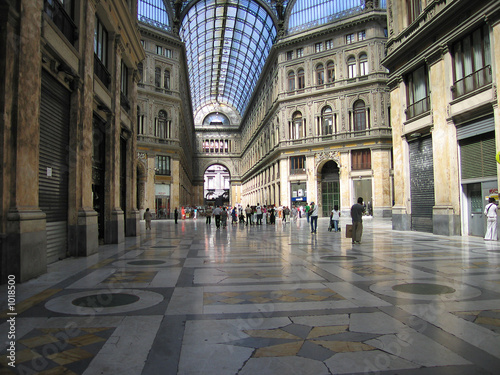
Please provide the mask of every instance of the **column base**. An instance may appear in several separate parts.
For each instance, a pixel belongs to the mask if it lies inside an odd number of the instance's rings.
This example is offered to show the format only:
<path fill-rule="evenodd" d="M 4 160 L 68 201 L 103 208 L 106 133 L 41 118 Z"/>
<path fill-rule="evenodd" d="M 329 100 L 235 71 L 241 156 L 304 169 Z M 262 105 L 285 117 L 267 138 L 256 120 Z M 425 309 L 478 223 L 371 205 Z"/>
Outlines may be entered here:
<path fill-rule="evenodd" d="M 24 282 L 41 275 L 47 272 L 47 249 L 46 216 L 40 209 L 31 209 L 29 210 L 11 210 L 7 216 L 7 233 L 3 241 L 2 262 L 2 281 L 5 282 L 8 275 L 15 275 L 18 282 Z"/>
<path fill-rule="evenodd" d="M 379 217 L 388 218 L 392 217 L 392 208 L 390 207 L 376 207 L 378 208 L 373 208 L 373 216 L 375 217 Z"/>
<path fill-rule="evenodd" d="M 411 229 L 411 215 L 408 214 L 405 207 L 395 206 L 392 209 L 392 230 L 410 231 Z"/>
<path fill-rule="evenodd" d="M 119 209 L 114 209 L 111 214 L 111 220 L 105 226 L 105 243 L 110 244 L 116 244 L 124 242 L 125 238 L 125 231 L 124 212 Z"/>
<path fill-rule="evenodd" d="M 90 208 L 80 208 L 78 214 L 77 225 L 73 225 L 69 227 L 70 238 L 69 245 L 70 255 L 80 257 L 88 256 L 97 252 L 99 244 L 98 239 L 98 213 Z"/>
<path fill-rule="evenodd" d="M 139 235 L 140 233 L 140 212 L 138 211 L 132 211 L 128 213 L 126 220 L 126 236 L 129 237 L 134 237 Z"/>
<path fill-rule="evenodd" d="M 453 208 L 449 206 L 433 206 L 433 233 L 439 235 L 453 236 L 454 235 L 461 235 L 461 220 L 460 215 L 456 215 Z"/>

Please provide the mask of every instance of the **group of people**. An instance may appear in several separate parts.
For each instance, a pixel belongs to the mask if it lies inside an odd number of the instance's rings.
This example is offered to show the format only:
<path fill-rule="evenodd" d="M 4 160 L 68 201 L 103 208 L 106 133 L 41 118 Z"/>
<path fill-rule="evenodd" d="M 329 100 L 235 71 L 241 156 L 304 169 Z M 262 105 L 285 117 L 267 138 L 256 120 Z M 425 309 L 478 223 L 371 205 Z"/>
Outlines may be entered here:
<path fill-rule="evenodd" d="M 273 206 L 262 206 L 258 203 L 254 206 L 247 205 L 245 209 L 238 207 L 227 208 L 223 206 L 216 206 L 213 210 L 210 205 L 204 210 L 203 214 L 206 218 L 206 223 L 211 224 L 212 215 L 215 219 L 216 228 L 227 227 L 227 220 L 230 216 L 232 225 L 239 222 L 248 225 L 262 225 L 263 220 L 268 224 L 275 224 L 277 214 L 282 218 L 285 225 L 288 217 L 291 213 L 292 220 L 301 217 L 301 210 L 304 209 L 307 219 L 311 226 L 311 233 L 315 234 L 317 231 L 318 207 L 314 201 L 302 208 L 298 208 L 293 206 L 291 211 L 287 206 L 277 209 Z M 363 198 L 359 197 L 356 204 L 353 205 L 350 210 L 352 222 L 352 244 L 360 244 L 363 228 L 362 217 L 366 211 L 366 207 L 363 203 Z M 489 203 L 485 208 L 484 213 L 487 218 L 487 229 L 484 240 L 497 240 L 497 206 L 495 198 L 489 197 Z M 330 215 L 330 229 L 336 232 L 340 231 L 339 222 L 341 214 L 338 205 L 335 205 Z M 147 207 L 143 217 L 146 223 L 146 230 L 151 230 L 151 226 L 152 214 Z M 178 222 L 179 212 L 176 206 L 174 213 L 174 218 L 176 224 Z M 194 210 L 194 219 L 198 210 Z"/>

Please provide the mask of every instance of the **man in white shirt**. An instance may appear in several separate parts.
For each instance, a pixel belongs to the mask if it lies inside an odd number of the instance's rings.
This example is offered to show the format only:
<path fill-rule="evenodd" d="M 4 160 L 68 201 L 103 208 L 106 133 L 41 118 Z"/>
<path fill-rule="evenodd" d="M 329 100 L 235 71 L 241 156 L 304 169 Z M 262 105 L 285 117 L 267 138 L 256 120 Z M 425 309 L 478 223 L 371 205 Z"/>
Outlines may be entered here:
<path fill-rule="evenodd" d="M 262 225 L 262 208 L 258 202 L 257 205 L 256 209 L 257 221 L 256 225 Z"/>
<path fill-rule="evenodd" d="M 318 206 L 313 202 L 311 202 L 309 213 L 310 215 L 311 233 L 316 233 L 317 229 L 318 210 Z"/>

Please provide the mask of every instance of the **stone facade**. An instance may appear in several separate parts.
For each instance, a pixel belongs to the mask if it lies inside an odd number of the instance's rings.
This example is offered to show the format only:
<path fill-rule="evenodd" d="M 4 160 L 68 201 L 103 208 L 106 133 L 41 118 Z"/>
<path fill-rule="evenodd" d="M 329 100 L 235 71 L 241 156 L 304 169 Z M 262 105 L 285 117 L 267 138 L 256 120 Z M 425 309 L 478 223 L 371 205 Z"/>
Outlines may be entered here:
<path fill-rule="evenodd" d="M 0 216 L 2 280 L 13 273 L 18 281 L 24 281 L 46 272 L 47 263 L 63 257 L 88 255 L 96 252 L 99 242 L 116 243 L 123 241 L 124 235 L 137 235 L 138 216 L 135 200 L 136 170 L 125 169 L 125 165 L 135 165 L 136 151 L 135 118 L 136 106 L 134 72 L 144 56 L 137 31 L 131 17 L 135 10 L 135 2 L 89 1 L 66 2 L 62 7 L 58 1 L 0 1 L 1 57 L 0 67 L 3 78 L 0 89 L 1 105 L 0 135 L 2 140 L 0 172 L 2 183 L 0 189 L 1 203 Z M 104 164 L 100 181 L 103 193 L 96 207 L 93 151 L 102 146 Z M 94 33 L 97 22 L 104 31 L 100 40 L 102 69 L 97 72 L 94 50 Z M 98 138 L 93 130 L 96 117 L 101 119 L 103 126 L 102 137 Z M 62 108 L 55 98 L 54 88 L 66 99 L 70 109 Z M 64 244 L 51 255 L 52 244 L 58 241 Z M 50 152 L 53 145 L 59 149 L 59 161 Z M 51 133 L 59 125 L 64 137 Z M 52 207 L 59 201 L 68 202 L 57 210 Z M 64 115 L 58 118 L 60 109 Z"/>
<path fill-rule="evenodd" d="M 390 216 L 392 203 L 391 165 L 391 130 L 389 118 L 389 93 L 386 87 L 387 71 L 380 62 L 384 56 L 386 15 L 385 10 L 369 9 L 329 24 L 285 36 L 278 40 L 268 59 L 252 101 L 242 121 L 242 152 L 241 159 L 243 204 L 268 204 L 290 206 L 315 201 L 320 205 L 320 215 L 328 215 L 335 201 L 346 214 L 359 195 L 364 195 L 365 203 L 371 205 L 376 216 Z M 335 197 L 327 195 L 325 164 L 329 161 L 333 161 L 338 169 L 338 180 L 333 183 L 339 191 Z M 333 129 L 326 131 L 324 127 L 325 111 L 329 111 L 329 116 Z M 354 154 L 363 152 L 368 161 L 363 165 L 359 164 Z M 308 197 L 295 197 L 299 189 L 303 192 L 303 186 Z M 298 157 L 306 161 L 298 167 L 294 164 Z M 295 82 L 288 82 L 293 74 Z M 330 69 L 335 77 L 330 78 Z"/>
<path fill-rule="evenodd" d="M 499 43 L 499 22 L 498 1 L 471 2 L 467 1 L 438 1 L 428 2 L 416 0 L 410 2 L 388 1 L 388 15 L 389 37 L 387 45 L 388 54 L 383 63 L 390 70 L 389 81 L 391 104 L 391 121 L 393 129 L 394 164 L 394 187 L 393 228 L 403 230 L 423 230 L 445 235 L 484 235 L 481 228 L 484 224 L 482 214 L 488 196 L 498 196 L 498 167 L 494 165 L 494 156 L 498 148 L 498 131 L 500 124 L 498 114 L 497 82 L 500 72 L 497 62 Z M 410 182 L 417 177 L 410 174 L 412 160 L 417 160 L 411 149 L 414 142 L 432 141 L 433 177 L 428 180 L 434 187 L 434 201 L 429 203 L 428 216 L 430 225 L 425 228 L 419 228 L 418 223 L 420 213 L 416 211 L 417 196 Z M 482 158 L 483 153 L 471 154 L 466 152 L 469 147 L 477 147 L 489 156 Z M 409 3 L 413 4 L 414 12 L 406 8 Z M 471 162 L 475 164 L 472 171 L 466 166 Z M 471 53 L 475 56 L 473 61 L 466 56 Z M 491 138 L 492 143 L 484 143 Z"/>
<path fill-rule="evenodd" d="M 140 21 L 141 41 L 147 56 L 140 67 L 140 80 L 138 84 L 138 149 L 140 156 L 141 170 L 145 171 L 143 178 L 136 183 L 145 185 L 144 191 L 138 196 L 141 216 L 147 207 L 159 217 L 173 217 L 174 208 L 198 204 L 198 199 L 193 186 L 194 161 L 193 156 L 194 129 L 192 117 L 186 114 L 192 113 L 187 80 L 187 66 L 185 60 L 185 49 L 178 36 L 171 31 L 158 28 Z M 157 159 L 167 157 L 168 165 L 167 169 L 158 168 Z M 160 210 L 166 212 L 161 216 Z"/>

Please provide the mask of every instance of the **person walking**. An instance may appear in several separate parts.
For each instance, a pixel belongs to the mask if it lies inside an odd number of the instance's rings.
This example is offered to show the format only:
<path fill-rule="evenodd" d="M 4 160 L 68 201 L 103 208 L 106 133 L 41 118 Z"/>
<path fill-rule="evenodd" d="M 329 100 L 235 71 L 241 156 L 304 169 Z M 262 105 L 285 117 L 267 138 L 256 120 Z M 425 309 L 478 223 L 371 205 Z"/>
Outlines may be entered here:
<path fill-rule="evenodd" d="M 356 204 L 351 207 L 352 229 L 352 244 L 361 244 L 361 238 L 363 229 L 362 218 L 364 211 L 365 213 L 365 208 L 363 204 L 363 198 L 359 197 Z"/>
<path fill-rule="evenodd" d="M 206 211 L 205 209 L 206 220 L 206 224 L 210 225 L 211 223 L 211 219 L 213 211 L 211 206 L 207 206 Z"/>
<path fill-rule="evenodd" d="M 215 222 L 217 229 L 219 229 L 221 220 L 221 216 L 222 210 L 219 205 L 213 210 L 213 214 L 215 218 Z"/>
<path fill-rule="evenodd" d="M 288 206 L 284 206 L 286 207 L 283 207 L 283 223 L 286 224 L 287 218 L 287 217 L 290 213 L 290 208 L 289 210 Z"/>
<path fill-rule="evenodd" d="M 152 215 L 149 208 L 147 208 L 144 214 L 144 219 L 146 223 L 146 231 L 147 229 L 151 230 L 151 227 Z"/>
<path fill-rule="evenodd" d="M 257 204 L 256 211 L 257 221 L 256 225 L 262 225 L 262 216 L 263 216 L 262 212 L 262 208 L 258 202 Z"/>
<path fill-rule="evenodd" d="M 309 216 L 310 207 L 307 203 L 305 207 L 305 212 L 308 224 L 310 222 L 309 218 L 310 214 Z"/>
<path fill-rule="evenodd" d="M 174 220 L 176 225 L 178 221 L 179 211 L 178 213 L 178 209 L 179 208 L 175 207 L 174 212 Z"/>
<path fill-rule="evenodd" d="M 310 215 L 311 233 L 316 233 L 317 231 L 318 210 L 318 206 L 313 202 L 311 202 L 310 210 L 309 211 Z"/>
<path fill-rule="evenodd" d="M 486 215 L 487 219 L 487 230 L 485 235 L 484 240 L 491 241 L 497 241 L 497 206 L 495 198 L 491 197 L 489 199 L 489 204 L 485 208 L 484 214 Z"/>
<path fill-rule="evenodd" d="M 334 208 L 331 213 L 331 218 L 333 230 L 336 232 L 338 232 L 339 228 L 340 213 L 338 205 L 334 205 Z"/>

